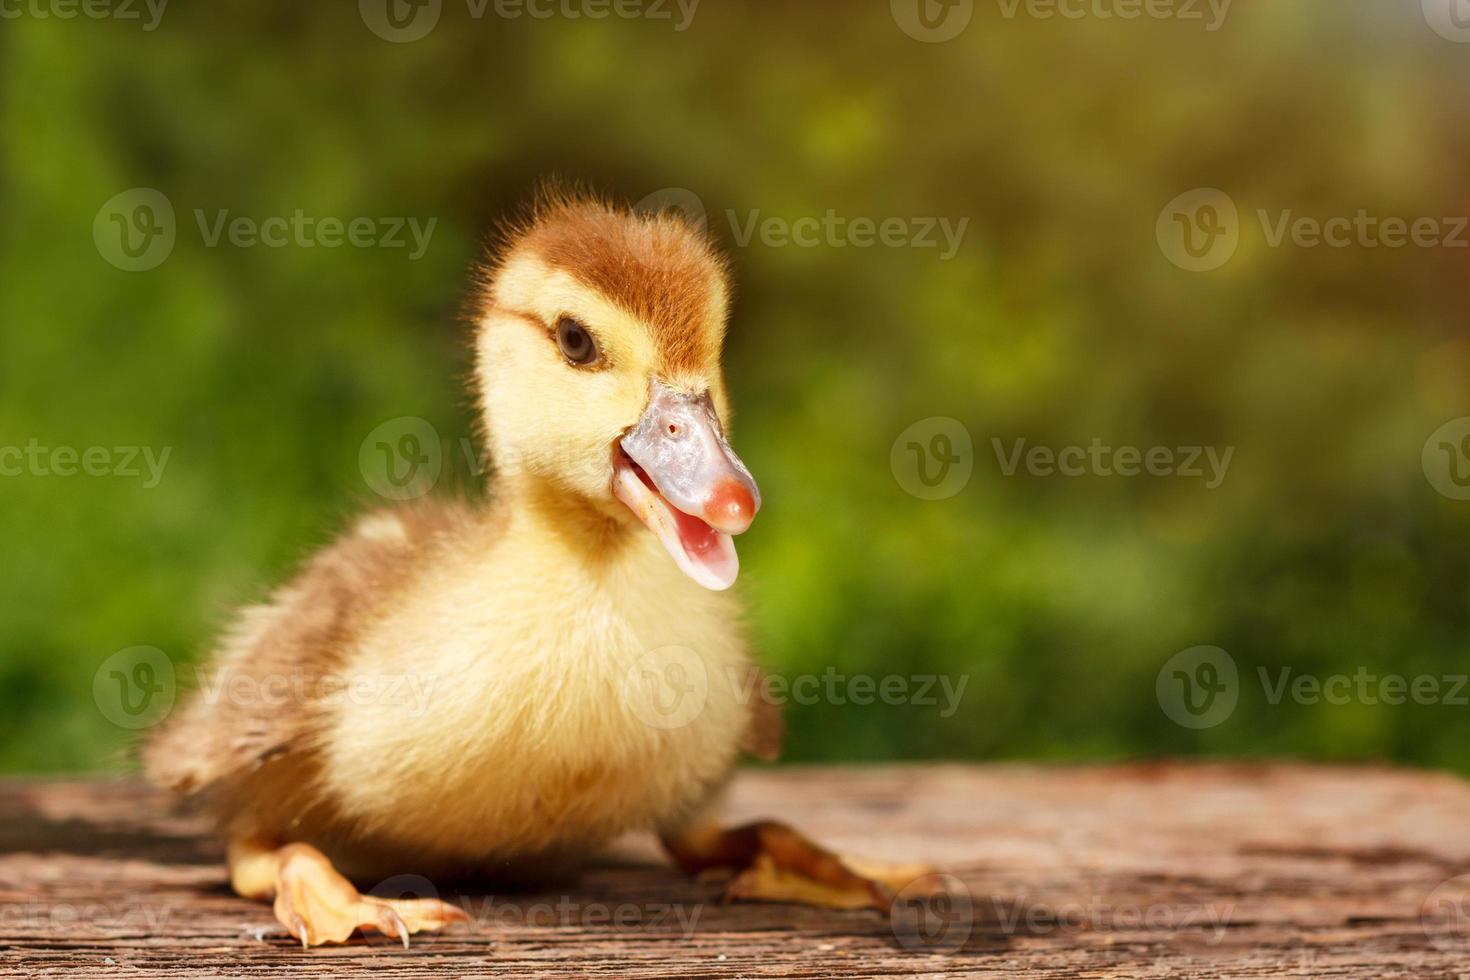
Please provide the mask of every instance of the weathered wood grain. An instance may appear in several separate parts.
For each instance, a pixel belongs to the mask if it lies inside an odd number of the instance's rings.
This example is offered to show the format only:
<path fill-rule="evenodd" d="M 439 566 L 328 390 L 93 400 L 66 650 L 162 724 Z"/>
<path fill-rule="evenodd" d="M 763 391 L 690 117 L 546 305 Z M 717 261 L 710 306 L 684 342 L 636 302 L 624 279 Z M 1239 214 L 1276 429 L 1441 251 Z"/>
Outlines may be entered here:
<path fill-rule="evenodd" d="M 1015 766 L 765 770 L 743 773 L 731 797 L 733 819 L 778 814 L 841 849 L 886 859 L 928 859 L 955 876 L 949 904 L 903 908 L 897 928 L 875 913 L 719 903 L 720 882 L 688 880 L 664 864 L 649 841 L 631 841 L 579 881 L 516 894 L 440 883 L 443 896 L 464 902 L 475 922 L 446 934 L 418 937 L 409 952 L 379 938 L 304 952 L 275 925 L 266 907 L 237 899 L 227 890 L 220 848 L 196 818 L 173 813 L 168 800 L 132 781 L 0 781 L 0 975 L 101 977 L 180 976 L 263 977 L 285 969 L 313 977 L 615 976 L 762 977 L 920 976 L 1067 977 L 1451 977 L 1470 974 L 1470 785 L 1447 775 L 1373 768 L 1152 764 L 1073 768 Z"/>

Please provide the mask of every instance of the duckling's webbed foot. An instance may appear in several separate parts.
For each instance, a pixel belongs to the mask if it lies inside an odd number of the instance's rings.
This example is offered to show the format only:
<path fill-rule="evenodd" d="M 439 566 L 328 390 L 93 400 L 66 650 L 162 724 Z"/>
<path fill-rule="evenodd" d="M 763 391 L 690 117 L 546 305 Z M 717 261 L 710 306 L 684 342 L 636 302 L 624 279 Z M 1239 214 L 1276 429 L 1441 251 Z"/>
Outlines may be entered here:
<path fill-rule="evenodd" d="M 872 908 L 887 912 L 896 894 L 933 872 L 928 867 L 889 865 L 838 855 L 823 848 L 786 825 L 768 820 L 726 830 L 706 823 L 662 838 L 665 848 L 686 872 L 697 873 L 716 868 L 727 868 L 737 872 L 725 889 L 725 899 L 785 902 L 844 909 Z"/>
<path fill-rule="evenodd" d="M 318 849 L 300 843 L 274 848 L 250 842 L 235 842 L 230 849 L 231 878 L 235 890 L 244 897 L 260 899 L 274 897 L 274 915 L 304 947 L 346 941 L 355 930 L 376 931 L 409 945 L 409 936 L 420 931 L 435 931 L 450 923 L 469 921 L 465 911 L 435 899 L 388 899 L 361 895 Z"/>

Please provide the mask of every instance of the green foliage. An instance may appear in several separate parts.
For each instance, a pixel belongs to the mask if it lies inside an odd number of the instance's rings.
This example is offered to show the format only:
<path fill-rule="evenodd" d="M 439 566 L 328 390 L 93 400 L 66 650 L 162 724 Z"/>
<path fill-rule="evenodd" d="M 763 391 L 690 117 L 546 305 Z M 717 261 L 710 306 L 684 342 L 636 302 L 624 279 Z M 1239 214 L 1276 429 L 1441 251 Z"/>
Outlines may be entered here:
<path fill-rule="evenodd" d="M 1377 756 L 1470 770 L 1470 710 L 1449 705 L 1269 704 L 1257 672 L 1445 674 L 1466 672 L 1470 505 L 1437 495 L 1420 470 L 1427 434 L 1470 410 L 1464 250 L 1271 247 L 1254 214 L 1442 216 L 1465 210 L 1466 54 L 1415 20 L 1364 2 L 1318 10 L 1242 2 L 1219 32 L 1170 21 L 1008 19 L 981 3 L 967 32 L 947 44 L 920 44 L 896 28 L 886 5 L 703 4 L 685 32 L 665 21 L 471 18 L 453 1 L 427 39 L 393 45 L 367 31 L 353 4 L 262 3 L 171 6 L 153 32 L 115 20 L 20 18 L 0 29 L 0 445 L 172 447 L 166 477 L 150 489 L 134 478 L 0 477 L 6 560 L 0 564 L 0 769 L 91 769 L 116 761 L 131 739 L 92 703 L 93 672 L 112 651 L 147 643 L 182 661 L 201 656 L 234 606 L 257 598 L 372 496 L 357 465 L 363 437 L 386 418 L 421 415 L 453 441 L 474 431 L 460 308 L 483 235 L 547 173 L 584 178 L 631 201 L 670 185 L 694 190 L 733 256 L 740 289 L 726 362 L 738 410 L 735 441 L 762 484 L 766 508 L 741 548 L 754 644 L 773 672 L 966 677 L 961 708 L 814 703 L 789 708 L 788 757 L 801 759 L 1294 753 L 1327 758 Z M 1005 475 L 992 442 L 1085 446 L 1096 437 L 1111 445 L 1236 447 L 1228 477 L 1213 491 L 1189 478 Z M 264 218 L 302 209 L 311 216 L 437 218 L 430 248 L 415 262 L 402 249 L 207 246 L 194 211 Z M 970 219 L 956 256 L 920 248 L 736 245 L 735 234 L 752 213 L 788 221 L 833 211 L 845 217 Z M 1154 678 L 1172 653 L 1200 643 L 1228 649 L 1241 669 L 1241 704 L 1225 724 L 1196 731 L 1174 725 L 1157 703 Z M 1154 242 L 1163 204 L 1193 187 L 1221 187 L 1241 208 L 1241 248 L 1219 271 L 1177 269 Z M 890 446 L 909 424 L 935 415 L 960 419 L 974 438 L 974 476 L 957 496 L 929 502 L 906 493 L 890 469 Z M 177 210 L 178 244 L 158 269 L 123 272 L 100 256 L 91 229 L 102 202 L 131 187 L 158 188 Z"/>

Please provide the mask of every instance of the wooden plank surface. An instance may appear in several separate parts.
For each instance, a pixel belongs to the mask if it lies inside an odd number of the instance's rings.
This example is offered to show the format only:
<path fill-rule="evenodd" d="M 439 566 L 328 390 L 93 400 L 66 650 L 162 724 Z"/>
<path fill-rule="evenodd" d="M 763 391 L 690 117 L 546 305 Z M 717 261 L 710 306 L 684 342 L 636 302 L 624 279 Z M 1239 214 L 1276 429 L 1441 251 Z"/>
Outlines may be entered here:
<path fill-rule="evenodd" d="M 949 897 L 928 905 L 902 901 L 894 923 L 872 912 L 839 912 L 770 905 L 721 905 L 719 881 L 686 879 L 663 863 L 649 841 L 631 840 L 578 881 L 517 893 L 445 884 L 442 895 L 464 903 L 473 924 L 442 935 L 417 937 L 409 952 L 379 938 L 304 952 L 275 925 L 266 907 L 234 898 L 226 886 L 220 846 L 197 818 L 174 812 L 169 801 L 132 780 L 0 781 L 0 976 L 178 976 L 263 977 L 286 969 L 312 977 L 619 976 L 762 977 L 918 976 L 1063 977 L 1452 977 L 1470 974 L 1470 785 L 1448 775 L 1387 769 L 1170 763 L 1080 768 L 1013 766 L 763 770 L 744 772 L 731 793 L 731 817 L 780 816 L 841 849 L 880 858 L 929 860 L 954 876 Z M 399 893 L 424 888 L 406 877 L 385 887 Z"/>

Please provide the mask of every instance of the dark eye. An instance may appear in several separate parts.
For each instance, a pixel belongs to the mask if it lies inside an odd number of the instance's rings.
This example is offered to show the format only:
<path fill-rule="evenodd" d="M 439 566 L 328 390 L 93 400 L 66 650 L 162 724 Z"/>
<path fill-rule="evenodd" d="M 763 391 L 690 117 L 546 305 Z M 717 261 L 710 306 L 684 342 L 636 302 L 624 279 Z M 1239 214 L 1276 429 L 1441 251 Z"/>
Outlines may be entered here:
<path fill-rule="evenodd" d="M 558 320 L 556 328 L 556 339 L 562 353 L 571 364 L 581 366 L 593 364 L 598 360 L 599 353 L 590 332 L 578 321 L 570 317 L 563 317 Z"/>

